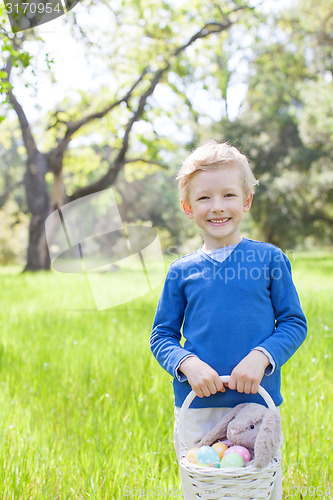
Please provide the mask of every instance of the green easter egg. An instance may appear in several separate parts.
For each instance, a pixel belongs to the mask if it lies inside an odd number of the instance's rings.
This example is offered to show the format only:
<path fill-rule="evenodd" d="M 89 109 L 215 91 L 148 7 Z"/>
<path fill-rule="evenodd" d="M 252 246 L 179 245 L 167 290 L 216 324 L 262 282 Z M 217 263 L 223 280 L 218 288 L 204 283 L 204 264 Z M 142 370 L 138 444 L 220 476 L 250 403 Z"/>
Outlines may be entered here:
<path fill-rule="evenodd" d="M 243 467 L 244 465 L 244 461 L 242 457 L 237 453 L 231 453 L 229 454 L 224 456 L 221 461 L 221 466 L 224 467 Z"/>

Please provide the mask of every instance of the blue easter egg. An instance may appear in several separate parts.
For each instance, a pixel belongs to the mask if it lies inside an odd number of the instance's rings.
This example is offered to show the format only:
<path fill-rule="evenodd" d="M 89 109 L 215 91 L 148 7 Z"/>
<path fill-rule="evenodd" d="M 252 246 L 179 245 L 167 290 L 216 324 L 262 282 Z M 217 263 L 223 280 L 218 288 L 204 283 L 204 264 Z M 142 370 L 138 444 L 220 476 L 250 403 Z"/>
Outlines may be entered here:
<path fill-rule="evenodd" d="M 200 465 L 219 468 L 220 466 L 220 458 L 217 452 L 212 448 L 208 446 L 203 446 L 198 450 L 197 455 L 197 463 Z"/>

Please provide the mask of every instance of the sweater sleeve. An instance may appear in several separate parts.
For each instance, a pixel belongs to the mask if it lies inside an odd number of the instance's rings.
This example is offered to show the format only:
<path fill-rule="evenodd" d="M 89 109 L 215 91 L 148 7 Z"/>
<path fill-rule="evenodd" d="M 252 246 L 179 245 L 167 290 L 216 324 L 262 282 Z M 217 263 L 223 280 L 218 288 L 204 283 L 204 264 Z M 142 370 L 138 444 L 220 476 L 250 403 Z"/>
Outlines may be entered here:
<path fill-rule="evenodd" d="M 271 335 L 258 346 L 267 350 L 273 358 L 277 369 L 281 368 L 296 351 L 306 338 L 307 330 L 307 326 L 306 319 L 302 310 L 298 295 L 292 279 L 290 260 L 279 250 L 274 259 L 272 260 L 270 270 L 270 286 L 271 298 L 275 314 L 275 329 Z"/>
<path fill-rule="evenodd" d="M 177 376 L 176 370 L 182 360 L 193 353 L 183 348 L 180 343 L 181 337 L 181 329 L 184 317 L 184 313 L 186 305 L 186 298 L 179 288 L 179 271 L 171 266 L 168 272 L 156 311 L 150 339 L 150 347 L 153 354 L 160 365 L 173 377 Z"/>

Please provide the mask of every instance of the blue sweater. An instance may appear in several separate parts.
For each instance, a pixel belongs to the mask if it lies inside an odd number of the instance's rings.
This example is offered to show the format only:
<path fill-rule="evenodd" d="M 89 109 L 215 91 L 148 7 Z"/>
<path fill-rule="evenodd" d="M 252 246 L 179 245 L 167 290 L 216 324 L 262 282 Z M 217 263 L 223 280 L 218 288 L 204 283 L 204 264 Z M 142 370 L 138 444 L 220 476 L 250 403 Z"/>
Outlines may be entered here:
<path fill-rule="evenodd" d="M 200 249 L 193 253 L 177 260 L 170 266 L 156 312 L 150 342 L 151 349 L 158 362 L 174 379 L 175 406 L 181 406 L 191 388 L 186 378 L 182 380 L 177 373 L 177 368 L 182 359 L 191 354 L 196 355 L 222 375 L 230 375 L 234 367 L 255 347 L 262 347 L 271 355 L 275 363 L 275 370 L 263 377 L 261 384 L 270 394 L 277 406 L 283 402 L 280 390 L 281 380 L 280 368 L 290 358 L 305 339 L 307 330 L 306 322 L 292 278 L 290 262 L 280 249 L 273 245 L 244 238 L 223 263 L 214 260 Z M 218 393 L 207 398 L 195 398 L 192 408 L 215 407 L 233 407 L 242 402 L 255 402 L 264 404 L 260 395 L 248 395 L 227 389 L 225 393 Z M 186 340 L 183 347 L 181 343 L 181 331 Z"/>

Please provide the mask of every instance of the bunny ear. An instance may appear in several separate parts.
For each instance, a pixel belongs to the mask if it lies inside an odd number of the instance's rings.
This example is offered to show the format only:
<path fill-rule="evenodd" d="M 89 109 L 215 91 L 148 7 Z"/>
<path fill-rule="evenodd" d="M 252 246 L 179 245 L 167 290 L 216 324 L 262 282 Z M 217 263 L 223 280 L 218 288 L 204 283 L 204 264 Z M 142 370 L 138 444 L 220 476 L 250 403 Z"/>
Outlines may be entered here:
<path fill-rule="evenodd" d="M 281 436 L 281 418 L 278 410 L 268 409 L 265 413 L 255 443 L 254 454 L 255 456 L 254 465 L 259 468 L 265 467 L 273 458 L 280 444 Z"/>
<path fill-rule="evenodd" d="M 226 438 L 226 434 L 227 428 L 229 424 L 236 416 L 245 405 L 246 407 L 246 403 L 243 403 L 236 406 L 228 412 L 216 426 L 204 436 L 197 446 L 202 446 L 206 445 L 210 446 L 212 444 L 216 441 L 221 439 Z"/>

